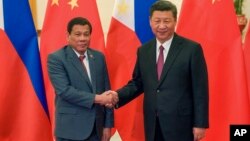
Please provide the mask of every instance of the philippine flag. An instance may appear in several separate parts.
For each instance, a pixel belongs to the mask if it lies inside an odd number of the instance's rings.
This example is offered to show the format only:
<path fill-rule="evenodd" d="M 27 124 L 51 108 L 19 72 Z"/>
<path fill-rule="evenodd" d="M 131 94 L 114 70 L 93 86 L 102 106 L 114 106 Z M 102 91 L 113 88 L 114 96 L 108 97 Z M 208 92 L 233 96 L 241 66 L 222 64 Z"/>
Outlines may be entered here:
<path fill-rule="evenodd" d="M 131 78 L 136 58 L 136 51 L 139 46 L 153 37 L 149 23 L 149 11 L 150 7 L 155 0 L 140 1 L 136 0 L 116 0 L 115 3 L 113 14 L 107 38 L 106 52 L 106 56 L 109 70 L 112 89 L 116 90 L 126 84 Z M 115 111 L 115 126 L 122 139 L 123 140 L 128 141 L 126 140 L 133 141 L 144 140 L 144 129 L 143 122 L 142 103 L 143 95 L 142 95 L 125 106 Z"/>
<path fill-rule="evenodd" d="M 36 32 L 32 18 L 28 0 L 0 0 L 0 58 L 1 65 L 0 74 L 0 141 L 53 141 L 51 127 L 48 115 L 48 111 L 44 89 L 41 65 Z"/>

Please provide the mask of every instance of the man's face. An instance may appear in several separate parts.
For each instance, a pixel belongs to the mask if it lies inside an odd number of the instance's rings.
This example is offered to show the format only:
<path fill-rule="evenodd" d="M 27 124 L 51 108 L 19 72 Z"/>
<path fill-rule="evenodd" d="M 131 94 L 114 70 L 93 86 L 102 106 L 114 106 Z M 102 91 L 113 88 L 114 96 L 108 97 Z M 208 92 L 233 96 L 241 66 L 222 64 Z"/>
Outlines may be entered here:
<path fill-rule="evenodd" d="M 150 24 L 152 31 L 158 40 L 162 43 L 166 41 L 172 37 L 174 33 L 176 24 L 176 19 L 174 17 L 172 12 L 170 11 L 154 11 L 151 18 L 150 19 Z"/>
<path fill-rule="evenodd" d="M 84 54 L 84 53 L 89 46 L 91 37 L 90 30 L 88 25 L 74 25 L 72 29 L 71 33 L 68 33 L 68 44 L 75 49 L 78 53 L 83 54 Z"/>

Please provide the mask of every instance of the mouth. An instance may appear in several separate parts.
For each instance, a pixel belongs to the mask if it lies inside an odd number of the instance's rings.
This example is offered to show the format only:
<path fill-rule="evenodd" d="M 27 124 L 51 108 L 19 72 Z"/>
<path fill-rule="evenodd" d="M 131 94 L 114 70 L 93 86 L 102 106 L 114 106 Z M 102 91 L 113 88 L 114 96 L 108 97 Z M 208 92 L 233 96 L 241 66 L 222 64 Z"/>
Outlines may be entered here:
<path fill-rule="evenodd" d="M 82 48 L 85 48 L 89 45 L 86 43 L 79 43 L 78 46 Z"/>
<path fill-rule="evenodd" d="M 164 31 L 162 30 L 160 31 L 158 31 L 158 33 L 163 34 L 169 31 L 165 30 Z"/>

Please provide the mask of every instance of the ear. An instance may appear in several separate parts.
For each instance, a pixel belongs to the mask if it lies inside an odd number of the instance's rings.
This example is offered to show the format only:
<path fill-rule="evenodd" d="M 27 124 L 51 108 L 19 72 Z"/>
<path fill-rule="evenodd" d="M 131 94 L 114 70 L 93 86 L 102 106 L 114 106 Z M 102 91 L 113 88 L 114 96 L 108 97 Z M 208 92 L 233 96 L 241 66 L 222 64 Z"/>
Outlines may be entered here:
<path fill-rule="evenodd" d="M 150 26 L 152 27 L 152 16 L 148 16 L 150 17 L 148 18 Z"/>
<path fill-rule="evenodd" d="M 68 42 L 70 37 L 70 36 L 69 32 L 66 32 L 66 38 Z"/>
<path fill-rule="evenodd" d="M 149 19 L 149 23 L 152 28 L 152 21 L 150 17 Z"/>

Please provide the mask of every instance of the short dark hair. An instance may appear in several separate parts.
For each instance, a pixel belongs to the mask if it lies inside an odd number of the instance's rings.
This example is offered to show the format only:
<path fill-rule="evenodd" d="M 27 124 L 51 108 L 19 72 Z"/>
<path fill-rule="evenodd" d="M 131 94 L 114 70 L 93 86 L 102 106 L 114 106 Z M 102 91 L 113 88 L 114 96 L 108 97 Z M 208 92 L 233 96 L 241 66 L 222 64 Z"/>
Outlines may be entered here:
<path fill-rule="evenodd" d="M 88 19 L 81 17 L 76 17 L 72 19 L 68 22 L 67 29 L 68 33 L 71 33 L 72 29 L 74 25 L 88 25 L 90 30 L 90 35 L 92 31 L 92 26 L 90 22 L 89 23 Z"/>
<path fill-rule="evenodd" d="M 150 9 L 150 17 L 152 17 L 154 11 L 172 11 L 174 18 L 177 19 L 177 10 L 176 5 L 169 1 L 163 0 L 159 0 L 154 3 L 152 5 Z"/>

